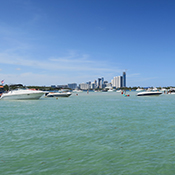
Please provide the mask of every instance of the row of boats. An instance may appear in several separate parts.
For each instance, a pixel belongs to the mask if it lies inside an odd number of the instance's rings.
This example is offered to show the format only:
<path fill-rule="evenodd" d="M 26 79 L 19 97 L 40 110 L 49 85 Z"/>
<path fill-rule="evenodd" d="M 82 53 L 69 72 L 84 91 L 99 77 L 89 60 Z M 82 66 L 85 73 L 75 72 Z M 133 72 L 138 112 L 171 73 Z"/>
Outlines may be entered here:
<path fill-rule="evenodd" d="M 0 100 L 1 99 L 2 100 L 23 100 L 34 99 L 38 99 L 40 98 L 45 94 L 46 97 L 68 97 L 73 93 L 65 91 L 59 92 L 51 92 L 38 90 L 32 89 L 15 89 L 17 90 L 12 90 L 1 94 Z"/>
<path fill-rule="evenodd" d="M 34 99 L 38 99 L 42 97 L 45 94 L 46 97 L 68 97 L 72 95 L 72 93 L 68 91 L 64 90 L 56 92 L 51 92 L 38 90 L 32 89 L 19 89 L 15 90 L 12 90 L 1 94 L 0 97 L 1 100 L 23 100 Z M 139 90 L 141 91 L 137 93 L 137 96 L 157 96 L 162 94 L 163 92 L 155 89 L 149 89 L 147 90 Z M 165 92 L 163 93 L 175 94 L 175 89 L 171 89 L 168 91 L 163 91 Z"/>
<path fill-rule="evenodd" d="M 136 91 L 138 92 L 137 95 L 138 96 L 153 96 L 151 95 L 157 96 L 162 94 L 162 93 L 166 94 L 164 93 L 169 94 L 175 94 L 175 89 L 174 88 L 168 89 L 170 90 L 164 89 L 159 90 L 156 88 L 151 89 L 149 88 L 146 90 L 138 88 Z"/>

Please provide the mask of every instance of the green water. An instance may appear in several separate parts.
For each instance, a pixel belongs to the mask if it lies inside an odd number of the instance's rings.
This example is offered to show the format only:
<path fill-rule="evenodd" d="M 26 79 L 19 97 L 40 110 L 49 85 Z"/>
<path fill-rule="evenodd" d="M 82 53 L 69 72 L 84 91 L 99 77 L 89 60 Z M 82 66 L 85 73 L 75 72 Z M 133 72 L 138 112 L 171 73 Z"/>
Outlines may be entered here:
<path fill-rule="evenodd" d="M 137 97 L 134 92 L 130 92 L 131 97 L 124 97 L 120 94 L 115 92 L 113 93 L 81 93 L 77 96 L 74 94 L 68 98 L 42 98 L 39 100 L 17 101 L 0 101 L 0 174 L 5 175 L 10 174 L 15 175 L 22 174 L 26 175 L 30 174 L 49 175 L 55 174 L 72 175 L 175 175 L 175 95 L 163 95 L 156 97 Z"/>

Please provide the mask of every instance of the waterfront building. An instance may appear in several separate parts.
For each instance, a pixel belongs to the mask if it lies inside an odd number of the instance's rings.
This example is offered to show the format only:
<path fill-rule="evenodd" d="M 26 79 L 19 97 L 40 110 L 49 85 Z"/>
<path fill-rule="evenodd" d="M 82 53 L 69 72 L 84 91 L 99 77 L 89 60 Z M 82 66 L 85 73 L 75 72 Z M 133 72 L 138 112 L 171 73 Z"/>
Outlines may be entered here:
<path fill-rule="evenodd" d="M 112 86 L 113 87 L 117 87 L 117 79 L 118 81 L 117 77 L 117 76 L 113 78 L 111 82 Z"/>
<path fill-rule="evenodd" d="M 119 88 L 123 87 L 122 84 L 122 76 L 116 76 L 116 78 L 115 76 L 111 82 L 112 86 L 112 87 Z"/>
<path fill-rule="evenodd" d="M 72 84 L 68 84 L 68 88 L 72 89 L 76 89 L 77 88 L 77 84 L 75 83 L 70 83 Z"/>
<path fill-rule="evenodd" d="M 97 84 L 97 80 L 93 80 L 95 81 L 91 83 L 90 86 L 91 89 L 96 89 L 98 87 Z"/>
<path fill-rule="evenodd" d="M 101 78 L 98 78 L 98 88 L 102 88 L 100 86 L 101 82 Z"/>
<path fill-rule="evenodd" d="M 121 88 L 122 87 L 126 87 L 126 72 L 123 72 L 123 76 L 118 76 L 114 77 L 111 81 L 112 87 Z"/>
<path fill-rule="evenodd" d="M 97 80 L 94 81 L 95 85 L 95 88 L 97 88 Z"/>
<path fill-rule="evenodd" d="M 96 89 L 96 85 L 94 81 L 92 84 L 91 82 L 91 89 Z"/>
<path fill-rule="evenodd" d="M 102 85 L 102 87 L 103 89 L 108 86 L 108 81 L 104 81 Z"/>
<path fill-rule="evenodd" d="M 91 84 L 91 81 L 85 83 L 88 84 L 90 88 Z"/>
<path fill-rule="evenodd" d="M 123 82 L 122 87 L 126 87 L 126 72 L 123 72 Z"/>
<path fill-rule="evenodd" d="M 104 86 L 104 78 L 102 77 L 103 78 L 98 78 L 98 82 L 97 87 L 99 88 L 103 88 Z"/>
<path fill-rule="evenodd" d="M 122 82 L 123 78 L 124 77 L 120 76 L 118 78 L 118 87 L 116 88 L 120 88 L 124 86 L 123 85 Z"/>
<path fill-rule="evenodd" d="M 85 83 L 81 83 L 80 85 L 79 83 L 79 88 L 82 90 L 88 90 L 89 88 L 89 84 Z"/>
<path fill-rule="evenodd" d="M 102 89 L 104 85 L 104 78 L 102 76 L 101 80 L 101 84 L 100 85 Z"/>

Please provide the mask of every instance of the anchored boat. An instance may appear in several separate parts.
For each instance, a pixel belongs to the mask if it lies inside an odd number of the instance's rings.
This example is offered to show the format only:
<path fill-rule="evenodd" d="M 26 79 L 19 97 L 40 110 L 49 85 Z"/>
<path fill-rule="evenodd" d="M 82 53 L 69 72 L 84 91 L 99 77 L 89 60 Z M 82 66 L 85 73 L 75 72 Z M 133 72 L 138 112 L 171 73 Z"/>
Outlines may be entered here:
<path fill-rule="evenodd" d="M 5 100 L 27 100 L 34 99 L 38 99 L 46 92 L 38 90 L 24 89 L 18 89 L 16 90 L 12 90 L 6 93 L 4 93 L 2 94 L 0 99 Z"/>
<path fill-rule="evenodd" d="M 156 91 L 144 91 L 146 92 L 141 92 L 137 93 L 137 96 L 158 96 L 162 94 L 162 92 Z"/>

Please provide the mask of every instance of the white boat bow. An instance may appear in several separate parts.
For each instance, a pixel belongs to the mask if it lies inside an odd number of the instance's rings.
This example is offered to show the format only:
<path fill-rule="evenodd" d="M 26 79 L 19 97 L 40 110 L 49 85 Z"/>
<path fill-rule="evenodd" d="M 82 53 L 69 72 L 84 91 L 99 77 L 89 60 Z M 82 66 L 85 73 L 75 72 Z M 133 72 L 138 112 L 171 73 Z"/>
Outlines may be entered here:
<path fill-rule="evenodd" d="M 46 92 L 39 90 L 23 89 L 19 89 L 15 90 L 12 90 L 6 93 L 3 93 L 0 99 L 5 100 L 25 100 L 34 99 L 38 99 Z"/>
<path fill-rule="evenodd" d="M 162 94 L 162 92 L 156 91 L 158 92 L 154 91 L 144 91 L 146 92 L 141 92 L 137 93 L 137 96 L 157 96 Z"/>
<path fill-rule="evenodd" d="M 73 94 L 70 92 L 51 92 L 47 94 L 47 97 L 68 97 Z"/>

